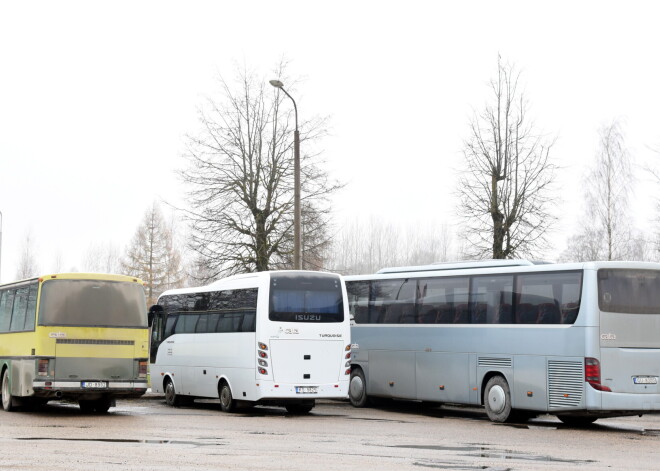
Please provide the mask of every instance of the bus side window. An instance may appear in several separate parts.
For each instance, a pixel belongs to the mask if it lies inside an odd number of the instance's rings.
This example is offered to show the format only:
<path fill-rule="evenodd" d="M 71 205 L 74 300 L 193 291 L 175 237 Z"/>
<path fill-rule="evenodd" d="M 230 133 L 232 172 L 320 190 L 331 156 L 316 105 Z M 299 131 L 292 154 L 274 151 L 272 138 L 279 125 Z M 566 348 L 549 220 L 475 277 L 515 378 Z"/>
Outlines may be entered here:
<path fill-rule="evenodd" d="M 167 318 L 166 323 L 164 331 L 162 340 L 164 340 L 175 333 L 175 326 L 176 326 L 179 315 L 177 314 L 171 314 L 167 316 Z"/>
<path fill-rule="evenodd" d="M 177 323 L 175 327 L 175 333 L 179 334 L 184 333 L 194 333 L 198 321 L 200 316 L 199 314 L 183 314 Z"/>
<path fill-rule="evenodd" d="M 15 299 L 14 299 L 12 315 L 10 327 L 10 331 L 23 331 L 25 328 L 25 323 L 28 293 L 28 287 L 17 289 Z"/>
<path fill-rule="evenodd" d="M 0 332 L 8 332 L 10 326 L 12 309 L 13 301 L 13 290 L 4 290 L 0 292 Z"/>
<path fill-rule="evenodd" d="M 243 316 L 243 320 L 241 326 L 241 332 L 255 332 L 256 330 L 255 319 L 256 321 L 256 311 L 246 311 Z"/>
<path fill-rule="evenodd" d="M 34 330 L 35 326 L 37 297 L 38 283 L 34 283 L 29 287 L 27 309 L 25 324 L 25 330 Z"/>

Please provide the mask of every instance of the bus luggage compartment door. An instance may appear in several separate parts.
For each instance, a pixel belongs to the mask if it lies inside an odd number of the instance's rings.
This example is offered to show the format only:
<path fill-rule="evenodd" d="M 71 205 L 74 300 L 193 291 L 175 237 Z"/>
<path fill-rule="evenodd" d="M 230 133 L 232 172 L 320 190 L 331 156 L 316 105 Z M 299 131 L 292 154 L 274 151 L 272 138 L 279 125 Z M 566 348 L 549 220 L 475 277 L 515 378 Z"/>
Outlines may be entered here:
<path fill-rule="evenodd" d="M 298 384 L 321 384 L 334 383 L 338 381 L 344 359 L 344 346 L 342 341 L 291 340 L 272 340 L 270 344 L 271 348 L 270 360 L 272 365 L 273 377 L 275 382 Z"/>

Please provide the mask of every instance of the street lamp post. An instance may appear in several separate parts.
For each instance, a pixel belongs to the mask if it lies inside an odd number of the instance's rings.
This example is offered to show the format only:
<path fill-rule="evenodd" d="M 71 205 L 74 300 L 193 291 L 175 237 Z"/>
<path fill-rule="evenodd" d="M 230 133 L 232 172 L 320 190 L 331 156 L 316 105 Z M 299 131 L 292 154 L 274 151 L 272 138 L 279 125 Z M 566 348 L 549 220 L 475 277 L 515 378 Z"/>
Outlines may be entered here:
<path fill-rule="evenodd" d="M 0 281 L 1 279 L 1 265 L 2 247 L 2 230 L 3 216 L 1 210 L 0 212 Z"/>
<path fill-rule="evenodd" d="M 292 101 L 294 106 L 295 120 L 294 143 L 294 269 L 298 270 L 302 269 L 301 244 L 301 199 L 300 176 L 300 143 L 298 125 L 298 115 L 296 102 L 290 94 L 284 89 L 283 84 L 280 80 L 270 80 L 271 85 L 283 91 Z"/>

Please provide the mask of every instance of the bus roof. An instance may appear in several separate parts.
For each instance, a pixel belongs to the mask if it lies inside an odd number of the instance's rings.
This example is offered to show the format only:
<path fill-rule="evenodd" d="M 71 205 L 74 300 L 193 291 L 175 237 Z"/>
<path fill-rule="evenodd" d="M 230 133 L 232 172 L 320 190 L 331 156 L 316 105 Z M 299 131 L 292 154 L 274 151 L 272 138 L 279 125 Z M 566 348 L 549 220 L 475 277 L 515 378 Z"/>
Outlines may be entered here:
<path fill-rule="evenodd" d="M 407 273 L 425 271 L 458 270 L 475 268 L 492 268 L 516 266 L 529 266 L 537 264 L 544 264 L 549 262 L 533 262 L 522 259 L 494 259 L 490 260 L 476 260 L 453 262 L 440 262 L 427 265 L 402 267 L 390 267 L 379 270 L 376 274 L 401 273 Z"/>
<path fill-rule="evenodd" d="M 134 282 L 144 285 L 144 283 L 140 278 L 126 275 L 98 273 L 81 273 L 75 272 L 73 273 L 50 273 L 42 275 L 0 284 L 0 286 L 6 286 L 35 281 L 47 281 L 53 279 L 86 280 L 104 280 L 111 281 Z"/>
<path fill-rule="evenodd" d="M 381 279 L 391 279 L 411 276 L 415 278 L 433 276 L 463 276 L 492 274 L 549 272 L 575 270 L 624 269 L 639 269 L 660 271 L 660 263 L 654 262 L 628 261 L 604 261 L 582 262 L 552 263 L 535 263 L 524 261 L 520 263 L 499 264 L 495 263 L 481 265 L 473 263 L 458 264 L 463 262 L 444 264 L 447 268 L 437 268 L 443 265 L 430 265 L 419 267 L 400 267 L 382 270 L 374 274 L 348 275 L 343 278 L 349 281 Z"/>

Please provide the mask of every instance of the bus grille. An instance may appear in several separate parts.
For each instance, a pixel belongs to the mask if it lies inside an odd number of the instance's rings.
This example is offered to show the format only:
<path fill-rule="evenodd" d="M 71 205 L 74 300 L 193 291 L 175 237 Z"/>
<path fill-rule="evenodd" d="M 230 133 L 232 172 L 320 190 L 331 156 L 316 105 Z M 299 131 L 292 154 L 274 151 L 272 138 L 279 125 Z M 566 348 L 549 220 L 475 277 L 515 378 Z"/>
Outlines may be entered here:
<path fill-rule="evenodd" d="M 548 382 L 549 408 L 558 408 L 575 407 L 581 404 L 584 387 L 583 362 L 548 360 Z"/>
<path fill-rule="evenodd" d="M 90 345 L 133 345 L 136 343 L 132 340 L 115 340 L 93 339 L 63 339 L 59 338 L 55 340 L 57 344 L 67 344 Z"/>
<path fill-rule="evenodd" d="M 510 368 L 512 365 L 512 358 L 490 357 L 478 357 L 478 367 L 489 367 Z"/>

